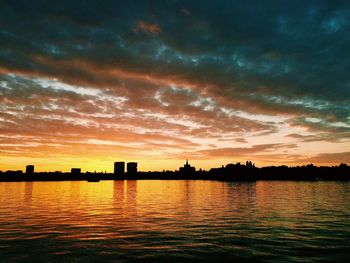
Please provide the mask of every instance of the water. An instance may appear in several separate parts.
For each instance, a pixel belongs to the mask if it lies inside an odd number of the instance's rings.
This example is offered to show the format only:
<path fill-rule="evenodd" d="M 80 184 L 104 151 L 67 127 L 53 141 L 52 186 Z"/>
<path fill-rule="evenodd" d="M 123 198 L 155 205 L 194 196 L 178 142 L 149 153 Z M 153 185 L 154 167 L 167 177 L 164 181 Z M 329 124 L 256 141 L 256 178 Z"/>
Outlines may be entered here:
<path fill-rule="evenodd" d="M 195 261 L 212 262 L 236 261 L 243 262 L 341 262 L 350 260 L 350 182 L 281 182 L 233 183 L 209 181 L 153 181 L 102 181 L 98 183 L 78 182 L 36 182 L 0 183 L 0 262 L 130 262 L 134 261 L 153 262 L 162 262 L 166 260 L 173 262 L 191 262 Z"/>

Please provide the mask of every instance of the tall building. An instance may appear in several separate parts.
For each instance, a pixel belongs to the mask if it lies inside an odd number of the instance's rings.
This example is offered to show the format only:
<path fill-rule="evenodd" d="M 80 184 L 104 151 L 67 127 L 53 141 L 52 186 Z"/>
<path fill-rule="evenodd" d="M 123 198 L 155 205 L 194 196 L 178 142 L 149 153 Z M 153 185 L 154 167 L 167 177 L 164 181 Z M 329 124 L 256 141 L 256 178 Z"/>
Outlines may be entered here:
<path fill-rule="evenodd" d="M 81 168 L 71 168 L 71 174 L 80 174 L 81 172 Z"/>
<path fill-rule="evenodd" d="M 125 162 L 114 162 L 114 174 L 120 176 L 120 175 L 124 175 L 125 173 Z"/>
<path fill-rule="evenodd" d="M 130 175 L 136 175 L 137 173 L 137 162 L 128 162 L 127 165 L 127 173 Z"/>
<path fill-rule="evenodd" d="M 182 167 L 179 168 L 179 172 L 184 175 L 192 175 L 194 174 L 196 170 L 194 166 L 193 168 L 188 162 L 188 160 L 186 160 L 186 164 Z"/>
<path fill-rule="evenodd" d="M 34 174 L 34 165 L 27 165 L 26 168 L 26 174 Z"/>

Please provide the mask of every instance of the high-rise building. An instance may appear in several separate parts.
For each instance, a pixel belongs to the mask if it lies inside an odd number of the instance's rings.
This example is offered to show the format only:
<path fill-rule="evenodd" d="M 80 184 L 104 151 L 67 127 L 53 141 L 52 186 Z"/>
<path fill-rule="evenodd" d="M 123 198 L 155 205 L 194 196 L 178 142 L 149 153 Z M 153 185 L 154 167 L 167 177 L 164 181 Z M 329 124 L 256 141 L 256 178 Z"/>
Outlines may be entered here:
<path fill-rule="evenodd" d="M 26 168 L 26 174 L 34 174 L 34 165 L 27 165 Z"/>
<path fill-rule="evenodd" d="M 137 162 L 128 162 L 127 165 L 127 173 L 130 175 L 136 175 L 137 173 Z"/>
<path fill-rule="evenodd" d="M 114 162 L 114 174 L 120 176 L 120 175 L 124 175 L 125 173 L 125 162 Z"/>
<path fill-rule="evenodd" d="M 81 168 L 71 168 L 71 174 L 80 174 L 81 172 Z"/>

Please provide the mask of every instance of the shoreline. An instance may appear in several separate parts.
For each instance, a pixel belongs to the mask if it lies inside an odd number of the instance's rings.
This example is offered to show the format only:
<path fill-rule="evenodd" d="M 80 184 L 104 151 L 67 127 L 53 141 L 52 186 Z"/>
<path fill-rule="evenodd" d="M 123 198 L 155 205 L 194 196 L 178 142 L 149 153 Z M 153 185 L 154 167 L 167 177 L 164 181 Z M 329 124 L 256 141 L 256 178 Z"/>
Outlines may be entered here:
<path fill-rule="evenodd" d="M 162 181 L 181 180 L 191 180 L 214 181 L 239 182 L 246 182 L 269 181 L 295 181 L 306 182 L 329 181 L 350 181 L 350 176 L 338 176 L 316 177 L 306 177 L 302 178 L 298 177 L 281 176 L 277 177 L 276 176 L 266 177 L 248 177 L 234 176 L 230 177 L 222 176 L 166 176 L 125 176 L 121 177 L 111 176 L 96 176 L 92 178 L 84 175 L 80 176 L 61 176 L 31 176 L 22 175 L 20 176 L 0 176 L 0 182 L 42 182 L 77 181 L 99 182 L 102 181 L 113 181 L 136 180 L 158 180 Z"/>
<path fill-rule="evenodd" d="M 123 173 L 93 173 L 89 172 L 83 173 L 78 169 L 72 169 L 72 172 L 34 172 L 32 169 L 32 172 L 12 171 L 0 172 L 0 182 L 38 181 L 84 181 L 97 182 L 101 180 L 203 180 L 226 181 L 260 181 L 264 180 L 289 181 L 317 181 L 321 180 L 330 181 L 350 181 L 350 166 L 344 164 L 334 167 L 319 167 L 311 165 L 299 167 L 289 167 L 285 166 L 256 168 L 252 166 L 232 165 L 227 165 L 226 167 L 214 168 L 208 171 L 190 169 L 186 169 L 178 171 L 148 172 L 136 171 Z"/>

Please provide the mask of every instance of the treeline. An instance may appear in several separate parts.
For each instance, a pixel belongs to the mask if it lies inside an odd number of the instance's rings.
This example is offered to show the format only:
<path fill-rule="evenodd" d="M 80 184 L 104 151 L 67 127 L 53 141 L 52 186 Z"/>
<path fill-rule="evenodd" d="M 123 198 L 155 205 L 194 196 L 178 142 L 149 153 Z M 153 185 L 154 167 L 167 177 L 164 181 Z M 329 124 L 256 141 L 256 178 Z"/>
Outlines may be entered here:
<path fill-rule="evenodd" d="M 212 177 L 217 176 L 224 180 L 350 180 L 350 166 L 342 163 L 338 166 L 331 166 L 333 167 L 323 166 L 319 167 L 312 164 L 304 166 L 289 167 L 284 165 L 280 166 L 273 166 L 257 168 L 250 161 L 247 165 L 241 165 L 240 163 L 234 164 L 229 164 L 224 167 L 211 169 L 209 173 Z"/>

